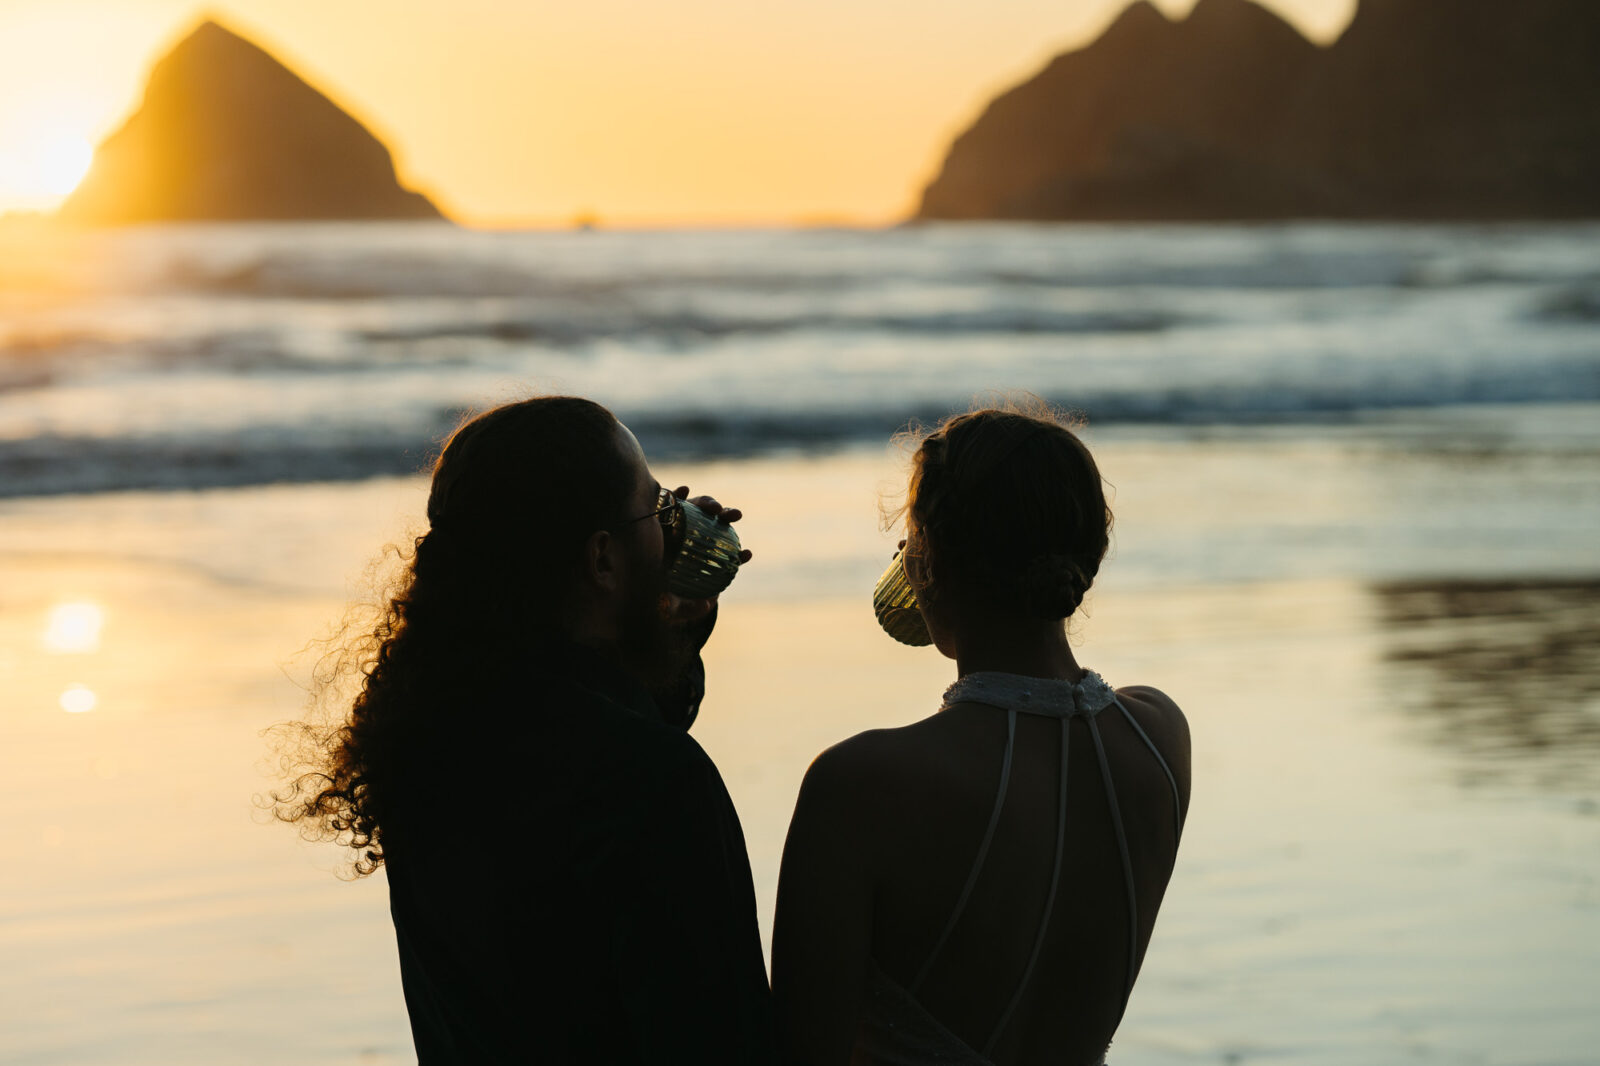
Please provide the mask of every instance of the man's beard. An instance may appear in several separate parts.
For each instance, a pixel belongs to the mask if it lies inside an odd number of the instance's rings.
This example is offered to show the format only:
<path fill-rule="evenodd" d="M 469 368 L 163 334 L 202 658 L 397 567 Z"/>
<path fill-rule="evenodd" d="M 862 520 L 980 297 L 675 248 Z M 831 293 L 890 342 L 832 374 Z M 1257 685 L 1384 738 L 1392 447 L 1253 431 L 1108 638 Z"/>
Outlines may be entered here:
<path fill-rule="evenodd" d="M 631 673 L 652 690 L 667 688 L 678 680 L 697 649 L 687 627 L 670 623 L 664 571 L 648 571 L 633 582 L 633 590 L 622 611 L 618 647 L 621 658 Z"/>

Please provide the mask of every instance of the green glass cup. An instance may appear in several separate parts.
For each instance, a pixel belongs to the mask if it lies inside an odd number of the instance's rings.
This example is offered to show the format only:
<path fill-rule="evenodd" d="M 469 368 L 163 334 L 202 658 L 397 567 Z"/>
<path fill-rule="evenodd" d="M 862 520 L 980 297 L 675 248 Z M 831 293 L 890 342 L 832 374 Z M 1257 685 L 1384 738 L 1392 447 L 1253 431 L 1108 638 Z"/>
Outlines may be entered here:
<path fill-rule="evenodd" d="M 683 523 L 683 538 L 668 568 L 666 582 L 667 591 L 686 599 L 705 599 L 718 595 L 732 582 L 739 568 L 741 546 L 739 537 L 732 527 L 685 499 L 681 504 Z"/>
<path fill-rule="evenodd" d="M 915 590 L 911 584 L 905 570 L 902 550 L 896 553 L 894 559 L 878 580 L 873 597 L 874 610 L 880 626 L 898 642 L 917 647 L 930 645 L 932 640 L 919 606 Z"/>

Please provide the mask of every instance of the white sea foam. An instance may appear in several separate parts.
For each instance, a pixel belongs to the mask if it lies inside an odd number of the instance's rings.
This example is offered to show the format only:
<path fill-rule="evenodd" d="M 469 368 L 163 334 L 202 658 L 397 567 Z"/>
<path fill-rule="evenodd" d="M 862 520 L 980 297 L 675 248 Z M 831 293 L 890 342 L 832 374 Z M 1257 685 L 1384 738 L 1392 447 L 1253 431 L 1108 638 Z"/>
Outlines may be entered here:
<path fill-rule="evenodd" d="M 7 314 L 0 328 L 0 495 L 363 477 L 417 469 L 465 410 L 540 391 L 588 394 L 616 408 L 655 455 L 734 455 L 883 438 L 912 417 L 935 418 L 988 389 L 1026 389 L 1083 411 L 1096 423 L 1322 423 L 1395 408 L 1600 402 L 1600 227 L 1300 227 L 930 226 L 886 231 L 479 233 L 437 225 L 155 227 L 80 238 L 34 286 L 50 300 L 0 292 Z"/>

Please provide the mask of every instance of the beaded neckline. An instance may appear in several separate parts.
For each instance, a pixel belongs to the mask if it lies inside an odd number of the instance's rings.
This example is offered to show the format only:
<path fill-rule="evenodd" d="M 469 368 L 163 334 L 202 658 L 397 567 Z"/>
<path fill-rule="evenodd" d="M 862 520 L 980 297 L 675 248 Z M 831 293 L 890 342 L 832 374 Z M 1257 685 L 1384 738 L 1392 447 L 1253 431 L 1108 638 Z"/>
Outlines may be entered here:
<path fill-rule="evenodd" d="M 948 687 L 943 694 L 943 707 L 964 702 L 979 703 L 1004 709 L 1056 716 L 1094 716 L 1116 701 L 1115 692 L 1100 674 L 1088 670 L 1078 682 L 985 671 L 967 674 Z"/>

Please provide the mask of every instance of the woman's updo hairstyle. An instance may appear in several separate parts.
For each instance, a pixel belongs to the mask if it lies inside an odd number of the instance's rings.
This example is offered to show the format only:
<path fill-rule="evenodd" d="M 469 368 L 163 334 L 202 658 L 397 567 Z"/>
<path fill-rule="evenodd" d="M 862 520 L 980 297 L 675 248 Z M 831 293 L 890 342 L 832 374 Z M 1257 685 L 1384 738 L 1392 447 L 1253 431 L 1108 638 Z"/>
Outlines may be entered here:
<path fill-rule="evenodd" d="M 1108 547 L 1112 519 L 1096 463 L 1064 417 L 1040 401 L 1025 406 L 1014 403 L 953 416 L 923 438 L 914 456 L 906 506 L 909 572 L 926 602 L 934 602 L 945 588 L 963 587 L 1004 608 L 1042 619 L 1063 619 L 1075 613 L 1092 583 Z"/>

